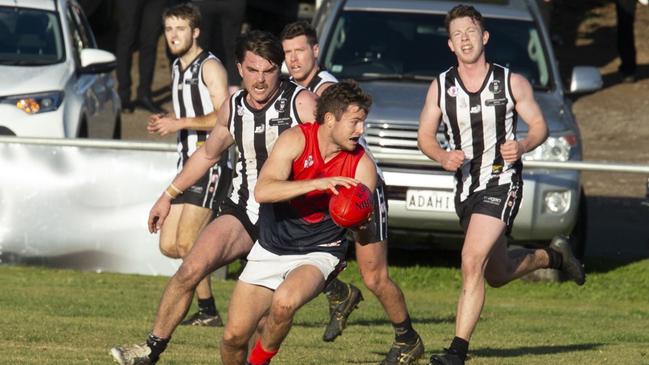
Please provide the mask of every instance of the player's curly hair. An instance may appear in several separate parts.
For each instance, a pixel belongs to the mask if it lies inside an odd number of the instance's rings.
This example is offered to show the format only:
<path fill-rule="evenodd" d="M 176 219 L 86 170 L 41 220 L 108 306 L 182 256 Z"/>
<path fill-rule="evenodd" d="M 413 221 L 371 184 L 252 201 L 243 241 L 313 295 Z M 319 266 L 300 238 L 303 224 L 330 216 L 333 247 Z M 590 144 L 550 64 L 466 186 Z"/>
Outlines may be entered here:
<path fill-rule="evenodd" d="M 483 17 L 481 13 L 472 6 L 466 5 L 461 4 L 454 7 L 447 13 L 445 20 L 445 24 L 447 31 L 450 35 L 450 24 L 452 20 L 459 18 L 468 17 L 473 20 L 473 22 L 480 26 L 481 31 L 485 30 L 483 22 Z"/>
<path fill-rule="evenodd" d="M 342 115 L 351 104 L 355 105 L 367 113 L 368 113 L 372 103 L 372 98 L 362 90 L 356 81 L 352 80 L 344 80 L 327 88 L 319 98 L 317 102 L 316 117 L 316 121 L 321 125 L 324 121 L 324 117 L 326 113 L 332 113 L 335 117 L 339 121 Z"/>
<path fill-rule="evenodd" d="M 183 3 L 166 9 L 165 10 L 162 15 L 163 25 L 166 18 L 175 17 L 182 19 L 188 20 L 191 29 L 200 28 L 201 24 L 201 17 L 200 10 L 194 5 L 187 3 Z"/>
<path fill-rule="evenodd" d="M 309 45 L 312 46 L 318 44 L 317 33 L 315 29 L 311 24 L 306 21 L 297 21 L 286 25 L 280 35 L 280 39 L 283 43 L 284 40 L 291 39 L 304 35 L 306 38 Z"/>
<path fill-rule="evenodd" d="M 261 57 L 278 66 L 280 66 L 284 60 L 284 51 L 277 37 L 271 33 L 259 30 L 252 30 L 240 36 L 237 39 L 235 50 L 235 55 L 237 63 L 242 63 L 246 52 L 249 51 Z"/>

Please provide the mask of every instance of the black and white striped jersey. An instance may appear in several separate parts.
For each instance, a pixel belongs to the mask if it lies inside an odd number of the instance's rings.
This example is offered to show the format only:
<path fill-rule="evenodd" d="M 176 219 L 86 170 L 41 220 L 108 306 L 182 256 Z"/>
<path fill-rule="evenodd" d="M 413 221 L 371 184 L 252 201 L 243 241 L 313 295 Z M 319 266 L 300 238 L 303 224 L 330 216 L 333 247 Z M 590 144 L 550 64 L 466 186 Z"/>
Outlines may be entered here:
<path fill-rule="evenodd" d="M 460 201 L 464 201 L 472 193 L 494 186 L 521 180 L 522 164 L 520 160 L 512 164 L 505 163 L 500 153 L 500 146 L 507 140 L 514 140 L 516 136 L 516 119 L 515 102 L 511 90 L 509 69 L 496 64 L 490 64 L 489 70 L 480 90 L 474 93 L 466 91 L 456 67 L 452 67 L 438 76 L 438 104 L 443 114 L 442 119 L 450 149 L 464 151 L 465 162 L 456 173 L 456 192 L 459 196 Z"/>
<path fill-rule="evenodd" d="M 256 225 L 258 218 L 259 206 L 254 197 L 254 190 L 259 173 L 279 135 L 284 131 L 300 123 L 309 121 L 301 121 L 298 116 L 295 98 L 304 88 L 287 80 L 282 80 L 276 93 L 268 102 L 265 107 L 259 110 L 253 108 L 246 101 L 247 91 L 241 90 L 232 95 L 230 99 L 229 131 L 234 138 L 238 154 L 233 181 L 233 188 L 230 198 L 234 203 L 244 208 L 251 222 Z"/>
<path fill-rule="evenodd" d="M 176 118 L 193 117 L 205 115 L 215 110 L 207 87 L 203 79 L 202 71 L 204 62 L 209 59 L 214 59 L 218 60 L 214 55 L 206 51 L 202 51 L 191 63 L 187 68 L 183 70 L 179 58 L 175 60 L 172 66 L 172 97 L 174 110 Z M 177 146 L 179 154 L 178 169 L 180 170 L 189 158 L 207 139 L 209 132 L 205 131 L 186 129 L 178 130 L 177 139 Z"/>
<path fill-rule="evenodd" d="M 336 83 L 338 82 L 337 78 L 330 73 L 326 70 L 320 70 L 313 78 L 306 87 L 309 90 L 315 93 L 323 84 L 330 83 Z"/>

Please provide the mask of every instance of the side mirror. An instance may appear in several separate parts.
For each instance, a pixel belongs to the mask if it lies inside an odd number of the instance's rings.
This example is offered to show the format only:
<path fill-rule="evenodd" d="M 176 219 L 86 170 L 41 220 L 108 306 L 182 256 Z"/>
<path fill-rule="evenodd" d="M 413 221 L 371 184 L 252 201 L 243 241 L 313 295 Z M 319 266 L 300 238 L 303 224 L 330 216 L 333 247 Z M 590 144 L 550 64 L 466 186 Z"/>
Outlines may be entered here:
<path fill-rule="evenodd" d="M 116 67 L 116 57 L 110 52 L 98 49 L 88 48 L 80 51 L 80 58 L 81 66 L 78 72 L 88 74 L 105 73 L 113 71 Z"/>
<path fill-rule="evenodd" d="M 570 86 L 570 93 L 583 93 L 598 90 L 603 86 L 603 81 L 600 73 L 598 69 L 592 66 L 575 66 L 572 71 Z"/>

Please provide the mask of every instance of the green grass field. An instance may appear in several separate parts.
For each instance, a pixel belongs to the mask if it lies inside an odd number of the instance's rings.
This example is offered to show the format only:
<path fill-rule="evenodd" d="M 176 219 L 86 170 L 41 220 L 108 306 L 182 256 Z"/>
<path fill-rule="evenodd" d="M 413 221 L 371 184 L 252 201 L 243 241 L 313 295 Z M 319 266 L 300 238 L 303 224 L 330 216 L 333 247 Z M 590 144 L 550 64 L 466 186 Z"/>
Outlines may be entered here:
<path fill-rule="evenodd" d="M 486 306 L 471 345 L 469 364 L 649 364 L 649 260 L 621 265 L 590 263 L 586 286 L 578 287 L 571 283 L 531 283 L 518 281 L 500 289 L 488 289 Z M 104 273 L 99 274 L 31 267 L 0 266 L 0 364 L 110 364 L 109 349 L 115 344 L 142 342 L 150 329 L 160 295 L 168 278 Z M 344 335 L 332 343 L 323 343 L 321 337 L 327 318 L 326 300 L 321 296 L 300 311 L 290 334 L 273 364 L 377 364 L 392 343 L 393 333 L 377 300 L 363 287 L 354 261 L 341 277 L 362 287 L 365 298 L 359 310 L 353 313 Z M 406 295 L 414 325 L 423 338 L 426 346 L 425 365 L 429 356 L 448 344 L 453 335 L 455 304 L 461 276 L 457 268 L 412 266 L 391 268 L 392 275 L 401 285 Z M 159 364 L 220 364 L 218 349 L 222 329 L 180 327 Z M 226 280 L 213 285 L 218 306 L 223 313 L 235 280 Z"/>

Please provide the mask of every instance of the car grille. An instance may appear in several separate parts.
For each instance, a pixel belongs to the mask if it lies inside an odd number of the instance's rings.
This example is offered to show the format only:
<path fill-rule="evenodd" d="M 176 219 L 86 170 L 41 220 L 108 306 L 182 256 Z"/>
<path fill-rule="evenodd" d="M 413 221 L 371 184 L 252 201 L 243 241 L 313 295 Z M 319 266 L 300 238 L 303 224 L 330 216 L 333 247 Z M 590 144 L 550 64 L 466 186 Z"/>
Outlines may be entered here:
<path fill-rule="evenodd" d="M 395 152 L 404 153 L 412 153 L 414 154 L 421 153 L 417 146 L 417 125 L 390 125 L 386 123 L 366 123 L 365 137 L 372 151 L 379 151 L 383 153 Z"/>

